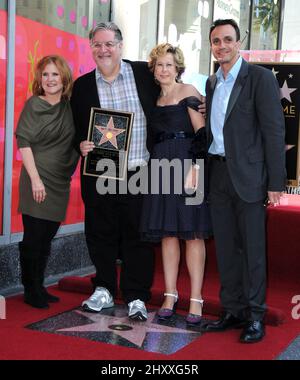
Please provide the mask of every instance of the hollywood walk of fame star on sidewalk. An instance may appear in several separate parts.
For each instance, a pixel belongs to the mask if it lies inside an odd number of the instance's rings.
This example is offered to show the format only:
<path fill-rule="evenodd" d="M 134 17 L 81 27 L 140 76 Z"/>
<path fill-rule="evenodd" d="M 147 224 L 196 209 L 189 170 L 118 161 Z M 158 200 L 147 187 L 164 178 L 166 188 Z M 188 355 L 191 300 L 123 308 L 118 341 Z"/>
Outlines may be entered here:
<path fill-rule="evenodd" d="M 179 328 L 162 325 L 153 322 L 156 312 L 152 312 L 148 313 L 148 320 L 142 323 L 129 320 L 127 316 L 125 317 L 110 316 L 101 314 L 92 315 L 89 313 L 76 310 L 79 315 L 89 318 L 92 322 L 90 324 L 61 329 L 57 330 L 57 332 L 97 332 L 101 333 L 106 332 L 110 332 L 119 336 L 140 347 L 142 347 L 143 343 L 148 332 L 194 334 L 200 335 L 198 331 L 187 330 Z M 116 325 L 123 325 L 121 324 L 132 327 L 128 330 L 118 330 L 110 328 L 109 326 Z"/>
<path fill-rule="evenodd" d="M 97 125 L 95 126 L 98 131 L 101 132 L 102 136 L 100 141 L 98 145 L 99 146 L 103 145 L 105 142 L 109 142 L 117 149 L 118 149 L 118 145 L 116 137 L 121 134 L 125 132 L 125 129 L 123 129 L 115 128 L 114 122 L 112 117 L 111 116 L 107 125 L 107 126 L 100 125 L 100 126 Z"/>

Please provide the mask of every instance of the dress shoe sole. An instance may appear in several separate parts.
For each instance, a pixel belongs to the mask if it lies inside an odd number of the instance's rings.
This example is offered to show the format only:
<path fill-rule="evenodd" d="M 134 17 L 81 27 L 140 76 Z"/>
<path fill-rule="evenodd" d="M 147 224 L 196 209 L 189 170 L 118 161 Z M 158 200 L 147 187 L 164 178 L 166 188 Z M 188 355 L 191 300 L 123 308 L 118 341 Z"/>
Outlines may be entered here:
<path fill-rule="evenodd" d="M 56 303 L 60 301 L 60 298 L 47 292 L 46 288 L 45 290 L 42 290 L 42 293 L 44 297 L 48 303 Z"/>
<path fill-rule="evenodd" d="M 265 335 L 265 333 L 263 333 L 263 335 L 258 338 L 254 339 L 246 340 L 242 338 L 240 338 L 239 342 L 242 343 L 246 344 L 257 343 L 263 340 L 263 339 Z"/>
<path fill-rule="evenodd" d="M 208 330 L 204 324 L 203 328 L 203 332 L 223 332 L 229 330 L 240 329 L 244 327 L 245 327 L 246 322 L 241 322 L 241 323 L 233 325 L 228 327 L 222 328 L 210 328 Z"/>
<path fill-rule="evenodd" d="M 60 302 L 60 300 L 57 296 L 57 299 L 56 297 L 54 298 L 50 297 L 52 298 L 46 297 L 48 303 L 56 303 Z"/>
<path fill-rule="evenodd" d="M 201 325 L 201 321 L 195 323 L 191 322 L 187 322 L 186 320 L 186 326 L 189 327 L 197 327 Z"/>
<path fill-rule="evenodd" d="M 48 309 L 49 307 L 49 305 L 47 304 L 36 304 L 36 303 L 25 300 L 24 299 L 24 303 L 25 303 L 35 308 L 40 309 Z"/>

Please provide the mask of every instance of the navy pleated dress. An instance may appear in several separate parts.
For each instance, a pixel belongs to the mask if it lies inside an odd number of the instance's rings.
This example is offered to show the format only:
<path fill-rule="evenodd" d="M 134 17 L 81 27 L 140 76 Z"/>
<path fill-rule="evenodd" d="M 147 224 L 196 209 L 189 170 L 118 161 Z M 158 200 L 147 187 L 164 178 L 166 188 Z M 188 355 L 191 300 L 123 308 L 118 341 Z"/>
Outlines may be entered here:
<path fill-rule="evenodd" d="M 182 169 L 181 176 L 175 176 L 175 170 L 170 170 L 168 175 L 161 169 L 157 169 L 158 166 L 153 164 L 153 160 L 159 160 L 166 159 L 169 161 L 176 159 L 181 161 L 183 169 L 184 160 L 189 159 L 190 163 L 192 158 L 191 147 L 195 135 L 188 111 L 188 107 L 197 110 L 200 102 L 196 97 L 191 96 L 183 99 L 176 105 L 158 106 L 154 109 L 151 121 L 151 129 L 155 143 L 151 156 L 149 167 L 149 173 L 156 167 L 151 179 L 149 174 L 149 189 L 154 181 L 157 194 L 150 193 L 144 197 L 141 221 L 141 231 L 142 239 L 148 241 L 158 242 L 165 237 L 175 237 L 185 240 L 208 238 L 211 234 L 211 225 L 208 204 L 205 197 L 201 204 L 197 205 L 187 205 L 187 194 L 184 189 L 184 170 Z M 170 191 L 168 194 L 164 194 L 169 185 Z M 207 177 L 205 172 L 205 183 Z M 178 193 L 179 188 L 183 190 Z"/>

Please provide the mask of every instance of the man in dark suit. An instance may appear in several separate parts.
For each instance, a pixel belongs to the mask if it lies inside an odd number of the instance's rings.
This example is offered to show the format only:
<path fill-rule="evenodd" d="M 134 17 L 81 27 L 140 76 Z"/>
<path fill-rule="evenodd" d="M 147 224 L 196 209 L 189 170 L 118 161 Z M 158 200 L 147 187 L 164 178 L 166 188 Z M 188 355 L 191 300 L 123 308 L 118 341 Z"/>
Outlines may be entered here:
<path fill-rule="evenodd" d="M 285 168 L 285 128 L 278 84 L 272 72 L 259 66 L 249 64 L 239 56 L 240 40 L 240 31 L 234 20 L 216 20 L 210 28 L 210 42 L 212 52 L 220 66 L 216 74 L 209 78 L 206 85 L 207 105 L 207 128 L 209 147 L 209 189 L 212 219 L 221 284 L 220 297 L 224 311 L 220 319 L 205 326 L 206 331 L 223 331 L 231 328 L 244 327 L 239 341 L 246 343 L 261 341 L 265 333 L 263 319 L 266 309 L 265 298 L 266 286 L 265 223 L 265 201 L 267 196 L 271 204 L 279 204 L 281 193 L 285 188 L 286 173 Z"/>
<path fill-rule="evenodd" d="M 117 292 L 116 260 L 121 254 L 122 261 L 120 281 L 120 287 L 123 297 L 129 308 L 129 318 L 137 320 L 147 320 L 145 302 L 149 300 L 153 274 L 153 254 L 152 247 L 147 243 L 140 242 L 139 227 L 142 195 L 122 194 L 111 194 L 99 195 L 96 189 L 96 178 L 83 175 L 83 159 L 81 166 L 81 186 L 82 196 L 85 206 L 85 233 L 89 254 L 96 269 L 96 275 L 92 280 L 94 292 L 90 298 L 83 302 L 83 307 L 87 310 L 97 312 L 114 305 L 113 300 Z M 99 23 L 90 33 L 90 43 L 92 52 L 97 68 L 91 72 L 77 79 L 74 84 L 71 102 L 76 130 L 76 144 L 83 158 L 94 149 L 94 143 L 87 141 L 91 107 L 99 107 L 134 112 L 134 117 L 128 161 L 128 180 L 142 166 L 146 165 L 149 157 L 148 151 L 151 147 L 150 134 L 147 134 L 147 122 L 158 95 L 159 89 L 145 62 L 134 62 L 121 60 L 123 41 L 120 29 L 113 23 Z"/>

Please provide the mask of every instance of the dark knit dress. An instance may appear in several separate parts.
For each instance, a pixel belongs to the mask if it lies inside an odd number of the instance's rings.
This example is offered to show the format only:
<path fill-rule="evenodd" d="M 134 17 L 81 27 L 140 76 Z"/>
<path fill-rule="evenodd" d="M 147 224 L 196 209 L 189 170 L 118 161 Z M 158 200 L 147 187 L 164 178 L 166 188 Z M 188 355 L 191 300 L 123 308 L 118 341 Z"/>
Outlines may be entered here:
<path fill-rule="evenodd" d="M 22 166 L 19 185 L 19 205 L 18 212 L 38 218 L 58 222 L 65 220 L 66 211 L 69 198 L 71 177 L 76 167 L 78 159 L 78 155 L 73 146 L 73 141 L 75 133 L 70 105 L 68 101 L 62 99 L 57 105 L 51 105 L 46 101 L 36 96 L 32 96 L 26 103 L 20 117 L 16 132 L 18 148 L 31 147 L 36 165 L 40 177 L 46 189 L 46 198 L 44 202 L 40 203 L 35 202 L 33 198 L 30 178 L 24 166 Z"/>

